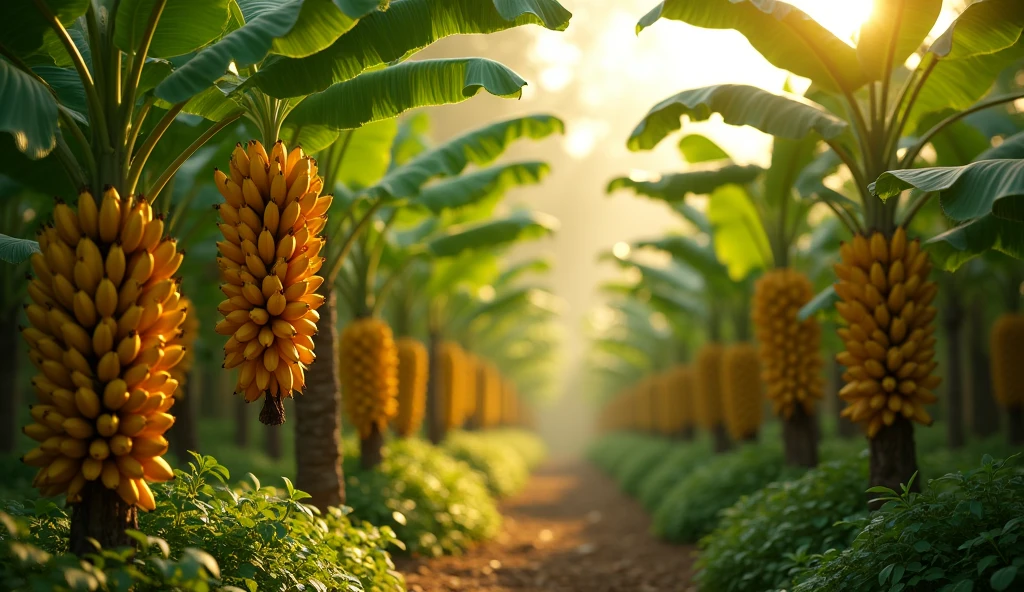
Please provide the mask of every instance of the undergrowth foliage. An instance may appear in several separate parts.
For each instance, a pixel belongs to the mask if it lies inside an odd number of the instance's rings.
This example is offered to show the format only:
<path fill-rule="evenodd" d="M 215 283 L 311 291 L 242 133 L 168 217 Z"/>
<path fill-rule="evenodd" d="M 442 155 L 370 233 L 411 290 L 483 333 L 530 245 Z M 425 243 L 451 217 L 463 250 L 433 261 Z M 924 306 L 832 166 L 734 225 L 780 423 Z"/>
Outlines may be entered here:
<path fill-rule="evenodd" d="M 298 589 L 306 585 L 315 589 L 396 591 L 405 589 L 402 578 L 395 570 L 387 549 L 401 546 L 391 529 L 363 522 L 357 525 L 341 509 L 333 508 L 324 516 L 301 502 L 309 495 L 294 488 L 286 478 L 282 489 L 263 485 L 253 476 L 240 488 L 229 488 L 229 471 L 210 456 L 195 455 L 187 471 L 176 471 L 176 480 L 158 486 L 157 510 L 140 515 L 140 530 L 131 533 L 139 548 L 104 549 L 91 556 L 94 566 L 66 554 L 69 522 L 66 510 L 42 499 L 32 508 L 9 502 L 2 517 L 8 533 L 0 541 L 0 589 L 65 590 L 209 590 L 215 587 L 232 590 Z"/>
<path fill-rule="evenodd" d="M 952 473 L 931 481 L 921 494 L 876 487 L 869 490 L 887 500 L 879 511 L 850 525 L 860 531 L 850 547 L 843 551 L 831 550 L 815 558 L 816 567 L 801 579 L 797 592 L 864 591 L 888 590 L 898 592 L 902 590 L 954 592 L 967 592 L 975 589 L 1018 590 L 1024 583 L 1024 493 L 1024 473 L 1021 469 L 1019 454 L 999 462 L 986 454 L 980 467 L 967 472 Z"/>
<path fill-rule="evenodd" d="M 353 510 L 353 514 L 370 523 L 391 527 L 411 554 L 434 556 L 461 552 L 473 542 L 494 537 L 500 526 L 500 516 L 482 475 L 439 449 L 421 441 L 407 440 L 393 442 L 385 449 L 383 462 L 372 470 L 360 469 L 358 456 L 349 453 L 345 458 L 346 502 Z"/>
<path fill-rule="evenodd" d="M 530 475 L 530 470 L 538 459 L 538 446 L 540 459 L 544 454 L 543 445 L 538 438 L 525 432 L 511 431 L 495 433 L 487 432 L 461 432 L 450 432 L 442 446 L 443 450 L 455 458 L 464 462 L 483 475 L 490 493 L 499 498 L 509 496 L 522 490 L 526 485 Z"/>

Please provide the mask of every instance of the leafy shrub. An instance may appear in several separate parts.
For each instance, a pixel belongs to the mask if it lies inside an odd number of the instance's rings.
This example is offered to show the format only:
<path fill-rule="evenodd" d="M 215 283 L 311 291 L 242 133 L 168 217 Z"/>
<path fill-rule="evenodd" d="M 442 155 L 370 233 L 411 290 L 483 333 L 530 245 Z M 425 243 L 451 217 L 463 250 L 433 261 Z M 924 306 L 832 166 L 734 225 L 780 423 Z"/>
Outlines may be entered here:
<path fill-rule="evenodd" d="M 356 447 L 350 445 L 345 459 L 346 503 L 353 508 L 353 515 L 374 524 L 391 526 L 410 553 L 434 556 L 450 553 L 459 553 L 475 541 L 494 537 L 500 526 L 500 515 L 481 475 L 464 463 L 453 458 L 440 449 L 422 441 L 406 440 L 393 443 L 386 448 L 383 462 L 373 470 L 364 470 L 359 467 Z"/>
<path fill-rule="evenodd" d="M 531 470 L 544 461 L 547 456 L 547 449 L 542 439 L 535 433 L 529 430 L 514 428 L 502 428 L 484 432 L 487 437 L 500 442 L 513 450 L 523 459 L 527 466 Z"/>
<path fill-rule="evenodd" d="M 697 576 L 701 590 L 708 592 L 734 592 L 785 589 L 791 587 L 793 570 L 810 554 L 848 546 L 857 532 L 850 522 L 840 522 L 867 515 L 865 490 L 868 480 L 866 459 L 862 457 L 825 463 L 794 480 L 774 482 L 746 497 L 724 511 L 717 527 L 701 540 L 702 552 L 697 566 L 701 569 Z"/>
<path fill-rule="evenodd" d="M 657 465 L 653 467 L 640 482 L 637 488 L 638 499 L 648 511 L 653 511 L 659 506 L 667 493 L 681 480 L 687 476 L 699 466 L 712 459 L 710 448 L 705 440 L 692 442 L 679 444 L 671 449 Z"/>
<path fill-rule="evenodd" d="M 638 456 L 646 456 L 649 450 L 664 450 L 669 440 L 659 437 L 627 432 L 617 432 L 602 437 L 589 448 L 588 455 L 591 461 L 621 484 L 623 471 L 628 471 L 626 465 L 632 465 Z"/>
<path fill-rule="evenodd" d="M 735 503 L 741 497 L 752 493 L 773 481 L 800 475 L 800 470 L 784 468 L 782 452 L 777 443 L 747 444 L 735 452 L 714 456 L 677 483 L 664 497 L 653 518 L 653 529 L 656 534 L 669 540 L 681 542 L 694 542 L 714 528 L 718 521 L 720 512 Z"/>
<path fill-rule="evenodd" d="M 964 592 L 976 588 L 998 590 L 1021 589 L 1024 581 L 1024 475 L 1015 466 L 1017 456 L 1000 462 L 985 456 L 980 467 L 966 473 L 956 472 L 931 481 L 922 493 L 895 492 L 884 488 L 872 488 L 887 500 L 879 511 L 851 524 L 860 531 L 850 547 L 844 550 L 831 550 L 815 558 L 814 567 L 802 576 L 797 591 L 804 592 L 900 590 Z"/>
<path fill-rule="evenodd" d="M 22 558 L 11 573 L 0 571 L 1 577 L 22 578 L 61 579 L 61 574 L 109 582 L 113 589 L 128 589 L 120 582 L 134 582 L 135 590 L 209 590 L 209 583 L 248 589 L 294 589 L 304 586 L 324 589 L 389 591 L 405 589 L 401 576 L 395 570 L 387 549 L 399 545 L 391 528 L 375 528 L 366 522 L 356 527 L 341 509 L 333 508 L 323 517 L 300 501 L 309 496 L 284 479 L 284 496 L 250 476 L 253 485 L 231 490 L 226 484 L 230 478 L 228 470 L 211 457 L 195 456 L 189 472 L 177 471 L 173 482 L 155 485 L 157 510 L 139 515 L 140 532 L 132 533 L 139 544 L 139 549 L 101 550 L 96 569 L 82 567 L 77 559 L 66 555 L 69 521 L 64 509 L 43 499 L 32 508 L 8 502 L 6 510 L 28 521 L 30 541 L 25 539 L 17 522 L 12 530 L 18 538 L 3 540 L 3 552 Z M 34 552 L 23 544 L 37 547 Z"/>
<path fill-rule="evenodd" d="M 495 497 L 505 497 L 521 490 L 526 484 L 529 478 L 529 467 L 524 457 L 511 446 L 500 436 L 492 435 L 486 432 L 456 432 L 448 435 L 442 446 L 443 450 L 455 458 L 464 462 L 482 474 L 489 490 Z"/>
<path fill-rule="evenodd" d="M 618 467 L 615 476 L 621 489 L 626 493 L 633 496 L 637 494 L 639 488 L 646 478 L 666 457 L 678 444 L 666 439 L 652 439 L 645 442 L 640 446 L 635 447 L 633 453 L 623 458 Z"/>

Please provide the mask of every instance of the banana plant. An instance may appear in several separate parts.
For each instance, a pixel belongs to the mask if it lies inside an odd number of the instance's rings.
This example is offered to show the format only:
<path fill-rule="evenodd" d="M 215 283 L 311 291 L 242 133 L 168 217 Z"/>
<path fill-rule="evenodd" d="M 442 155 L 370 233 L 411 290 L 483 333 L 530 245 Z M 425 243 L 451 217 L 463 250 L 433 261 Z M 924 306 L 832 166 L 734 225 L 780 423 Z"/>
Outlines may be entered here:
<path fill-rule="evenodd" d="M 725 84 L 683 91 L 655 105 L 634 130 L 627 144 L 633 150 L 648 150 L 681 126 L 681 118 L 703 120 L 718 112 L 727 124 L 751 126 L 777 137 L 798 140 L 815 135 L 828 145 L 851 177 L 863 214 L 843 202 L 836 210 L 855 238 L 841 249 L 839 312 L 853 332 L 881 330 L 885 340 L 847 340 L 847 351 L 840 354 L 847 384 L 842 394 L 849 404 L 845 413 L 864 424 L 871 444 L 870 484 L 898 490 L 917 470 L 912 421 L 931 423 L 923 404 L 933 399 L 934 367 L 927 345 L 936 309 L 929 306 L 937 288 L 927 280 L 928 261 L 919 259 L 919 243 L 907 239 L 905 230 L 918 210 L 923 196 L 899 209 L 903 199 L 880 200 L 869 185 L 886 171 L 912 168 L 927 145 L 942 132 L 968 115 L 1024 97 L 1020 91 L 983 99 L 1000 72 L 1023 55 L 1024 5 L 1012 0 L 985 0 L 968 5 L 948 29 L 919 52 L 941 9 L 941 0 L 876 0 L 872 17 L 862 26 L 856 48 L 844 43 L 800 10 L 784 2 L 664 0 L 638 22 L 639 31 L 664 18 L 707 28 L 733 29 L 741 33 L 771 64 L 812 81 L 807 97 L 775 93 L 749 85 Z M 913 294 L 897 293 L 891 307 L 899 307 L 894 332 L 888 323 L 894 312 L 879 310 L 874 324 L 863 311 L 877 308 L 873 295 L 863 302 L 859 294 L 872 282 L 884 300 L 903 278 L 912 282 Z M 905 345 L 914 367 L 896 368 L 912 378 L 897 395 L 887 387 L 904 380 L 884 369 L 887 348 Z M 994 212 L 992 200 L 971 196 L 973 220 Z M 901 278 L 897 269 L 891 281 L 875 272 L 876 281 L 869 282 L 869 271 L 877 263 L 884 276 L 897 262 L 913 272 Z M 920 59 L 912 69 L 904 65 L 915 51 Z M 869 355 L 862 349 L 869 341 L 875 343 Z"/>

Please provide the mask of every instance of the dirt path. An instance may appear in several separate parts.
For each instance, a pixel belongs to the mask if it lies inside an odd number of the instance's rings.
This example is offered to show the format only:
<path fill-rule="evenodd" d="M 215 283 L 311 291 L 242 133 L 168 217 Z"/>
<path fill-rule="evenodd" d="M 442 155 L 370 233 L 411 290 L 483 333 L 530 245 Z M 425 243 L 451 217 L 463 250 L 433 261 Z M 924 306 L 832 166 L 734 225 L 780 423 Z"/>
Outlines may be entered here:
<path fill-rule="evenodd" d="M 649 533 L 649 519 L 637 502 L 620 493 L 615 483 L 584 462 L 551 463 L 540 469 L 523 492 L 501 504 L 505 527 L 497 539 L 474 548 L 464 556 L 433 559 L 405 559 L 397 566 L 406 576 L 409 590 L 416 592 L 464 591 L 469 592 L 639 592 L 684 591 L 694 589 L 689 583 L 693 560 L 693 547 L 668 545 L 653 538 Z"/>

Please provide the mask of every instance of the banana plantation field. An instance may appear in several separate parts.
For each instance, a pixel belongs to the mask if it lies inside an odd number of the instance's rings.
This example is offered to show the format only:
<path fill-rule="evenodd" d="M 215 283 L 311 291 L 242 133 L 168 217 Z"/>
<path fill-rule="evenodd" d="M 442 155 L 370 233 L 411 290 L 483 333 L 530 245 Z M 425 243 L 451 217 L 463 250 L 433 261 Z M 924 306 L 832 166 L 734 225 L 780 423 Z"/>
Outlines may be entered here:
<path fill-rule="evenodd" d="M 1024 0 L 662 0 L 470 0 L 3 0 L 0 41 L 0 591 L 737 592 L 1024 591 Z"/>

